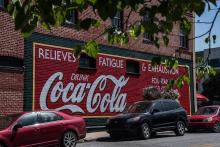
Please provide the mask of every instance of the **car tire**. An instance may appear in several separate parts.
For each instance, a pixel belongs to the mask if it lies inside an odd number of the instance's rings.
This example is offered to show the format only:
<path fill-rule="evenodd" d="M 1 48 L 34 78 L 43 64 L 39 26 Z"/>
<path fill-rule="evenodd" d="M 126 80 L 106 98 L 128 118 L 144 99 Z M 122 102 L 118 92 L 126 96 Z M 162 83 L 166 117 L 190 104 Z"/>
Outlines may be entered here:
<path fill-rule="evenodd" d="M 220 133 L 220 122 L 216 122 L 214 125 L 213 130 L 213 132 L 218 133 Z"/>
<path fill-rule="evenodd" d="M 196 132 L 197 131 L 193 128 L 190 127 L 186 130 L 190 133 Z"/>
<path fill-rule="evenodd" d="M 178 121 L 176 124 L 175 134 L 178 136 L 183 136 L 185 133 L 185 123 L 182 121 Z"/>
<path fill-rule="evenodd" d="M 62 138 L 61 147 L 75 147 L 77 142 L 77 137 L 76 133 L 75 133 L 72 131 L 68 131 L 64 133 Z"/>
<path fill-rule="evenodd" d="M 120 138 L 120 136 L 114 133 L 110 133 L 110 137 L 114 140 L 119 140 Z"/>
<path fill-rule="evenodd" d="M 0 142 L 0 147 L 5 147 L 4 144 Z"/>
<path fill-rule="evenodd" d="M 157 132 L 151 132 L 150 137 L 153 138 L 157 136 Z"/>
<path fill-rule="evenodd" d="M 142 139 L 149 139 L 151 135 L 151 131 L 149 125 L 147 123 L 143 123 L 141 126 L 141 134 L 140 134 Z"/>

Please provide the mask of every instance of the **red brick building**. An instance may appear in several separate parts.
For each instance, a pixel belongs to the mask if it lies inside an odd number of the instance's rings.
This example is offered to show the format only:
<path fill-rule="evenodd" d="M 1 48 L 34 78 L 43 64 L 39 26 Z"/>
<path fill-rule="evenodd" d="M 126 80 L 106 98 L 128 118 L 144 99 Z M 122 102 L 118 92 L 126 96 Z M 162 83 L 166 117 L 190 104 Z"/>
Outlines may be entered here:
<path fill-rule="evenodd" d="M 126 105 L 135 101 L 130 97 L 137 95 L 140 97 L 142 96 L 142 89 L 147 86 L 157 86 L 161 87 L 166 85 L 166 82 L 162 83 L 163 80 L 175 78 L 175 71 L 166 71 L 162 66 L 157 69 L 150 69 L 150 59 L 155 56 L 170 57 L 174 55 L 179 56 L 179 63 L 183 66 L 187 65 L 190 69 L 190 75 L 192 78 L 192 61 L 193 41 L 186 41 L 186 37 L 181 31 L 180 27 L 177 23 L 169 37 L 170 41 L 168 48 L 162 45 L 160 49 L 158 49 L 150 43 L 150 37 L 146 34 L 141 35 L 137 40 L 131 39 L 128 45 L 122 46 L 117 45 L 109 46 L 105 37 L 100 37 L 96 40 L 100 45 L 100 53 L 95 62 L 95 70 L 86 69 L 80 68 L 82 62 L 77 59 L 73 58 L 70 48 L 74 48 L 77 44 L 82 44 L 95 38 L 101 34 L 104 30 L 104 26 L 116 25 L 116 27 L 122 27 L 123 22 L 128 16 L 128 11 L 125 10 L 119 14 L 115 20 L 108 20 L 102 23 L 100 28 L 92 28 L 88 31 L 77 31 L 74 27 L 74 22 L 79 18 L 84 18 L 89 16 L 96 17 L 89 8 L 82 13 L 73 15 L 73 18 L 64 26 L 57 28 L 53 28 L 51 32 L 46 31 L 40 27 L 28 38 L 24 39 L 19 32 L 14 31 L 14 24 L 12 19 L 1 7 L 2 0 L 0 0 L 0 82 L 0 115 L 23 111 L 29 111 L 39 109 L 49 108 L 48 103 L 55 100 L 58 104 L 50 105 L 52 109 L 61 108 L 61 100 L 55 99 L 57 95 L 46 99 L 44 106 L 38 104 L 44 100 L 38 98 L 44 95 L 42 88 L 51 76 L 50 71 L 54 73 L 63 71 L 66 75 L 70 73 L 72 83 L 72 89 L 76 89 L 76 84 L 80 82 L 85 83 L 86 81 L 89 88 L 88 83 L 93 83 L 102 75 L 114 75 L 115 79 L 119 81 L 119 77 L 123 75 L 124 81 L 131 82 L 130 86 L 120 88 L 122 96 L 126 97 Z M 180 90 L 182 95 L 180 100 L 189 113 L 194 110 L 193 83 L 185 87 L 183 91 Z M 82 115 L 86 117 L 92 122 L 94 118 L 107 117 L 121 110 L 110 110 L 110 107 L 108 111 L 102 112 L 101 108 L 96 110 L 94 110 L 95 115 L 92 114 L 93 110 L 89 110 Z M 132 12 L 129 22 L 133 22 L 143 18 Z M 131 69 L 132 72 L 138 72 L 133 74 L 129 74 L 127 67 L 131 63 L 131 68 L 137 65 L 139 69 Z M 64 95 L 66 86 L 71 81 L 63 81 L 62 97 Z M 79 105 L 84 111 L 88 105 L 88 99 L 87 103 L 82 101 Z M 68 61 L 74 61 L 74 66 L 69 62 L 65 64 L 64 60 L 68 57 Z M 185 48 L 182 54 L 177 53 L 180 47 Z M 103 97 L 108 97 L 108 94 L 103 95 L 102 88 L 98 89 Z M 78 102 L 76 95 L 71 102 Z M 184 72 L 180 65 L 179 73 Z M 136 83 L 142 83 L 137 85 L 138 90 L 134 88 Z M 192 38 L 194 29 L 188 37 Z M 144 65 L 149 69 L 145 73 Z M 82 94 L 87 94 L 90 92 L 85 90 Z M 82 87 L 81 83 L 78 93 L 79 94 Z M 115 89 L 107 89 L 107 93 Z M 107 103 L 108 107 L 111 105 L 109 100 Z M 69 101 L 63 98 L 62 101 Z M 97 126 L 99 121 L 95 121 Z M 59 56 L 60 62 L 57 62 Z M 93 101 L 95 107 L 96 101 Z M 109 84 L 114 87 L 113 83 Z M 61 78 L 60 74 L 57 78 Z M 40 60 L 41 57 L 45 60 Z M 51 60 L 57 60 L 56 62 Z M 141 82 L 145 80 L 147 82 Z M 61 92 L 61 90 L 55 92 Z M 73 111 L 78 113 L 79 111 Z M 60 110 L 68 111 L 63 109 Z M 158 77 L 160 81 L 158 82 Z"/>

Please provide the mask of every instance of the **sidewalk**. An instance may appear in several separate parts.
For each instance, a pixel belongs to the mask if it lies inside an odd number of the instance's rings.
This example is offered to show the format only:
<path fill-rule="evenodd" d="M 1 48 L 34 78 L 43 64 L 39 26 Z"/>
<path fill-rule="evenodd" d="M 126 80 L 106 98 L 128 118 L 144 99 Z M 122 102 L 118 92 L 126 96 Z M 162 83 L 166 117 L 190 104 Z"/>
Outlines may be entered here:
<path fill-rule="evenodd" d="M 99 132 L 95 132 L 87 133 L 85 138 L 84 139 L 85 143 L 86 142 L 94 141 L 100 138 L 110 137 L 109 136 L 109 134 L 105 131 L 101 131 Z"/>

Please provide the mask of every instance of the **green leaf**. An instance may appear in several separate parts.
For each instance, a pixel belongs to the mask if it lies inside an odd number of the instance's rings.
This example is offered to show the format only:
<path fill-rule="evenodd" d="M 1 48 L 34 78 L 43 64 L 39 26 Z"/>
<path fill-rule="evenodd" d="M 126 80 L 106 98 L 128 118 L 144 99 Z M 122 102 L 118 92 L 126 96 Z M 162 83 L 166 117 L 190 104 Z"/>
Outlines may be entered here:
<path fill-rule="evenodd" d="M 83 30 L 87 30 L 92 26 L 98 27 L 100 24 L 100 22 L 98 20 L 90 18 L 87 18 L 82 21 L 78 23 L 80 24 L 78 24 L 80 28 L 85 29 Z"/>
<path fill-rule="evenodd" d="M 206 4 L 205 3 L 204 1 L 200 1 L 200 3 L 198 3 L 195 9 L 196 14 L 199 16 L 201 16 L 203 13 L 205 9 Z"/>
<path fill-rule="evenodd" d="M 74 50 L 74 56 L 78 58 L 80 57 L 81 52 L 83 48 L 81 45 L 77 45 L 75 49 Z"/>
<path fill-rule="evenodd" d="M 213 43 L 216 43 L 216 35 L 214 35 L 212 37 L 213 39 Z"/>
<path fill-rule="evenodd" d="M 184 84 L 182 75 L 181 77 L 179 77 L 175 80 L 175 84 L 178 88 L 182 88 Z"/>
<path fill-rule="evenodd" d="M 165 46 L 168 46 L 169 42 L 169 38 L 167 36 L 163 36 L 163 39 Z"/>
<path fill-rule="evenodd" d="M 97 55 L 99 50 L 98 44 L 94 41 L 89 41 L 84 47 L 85 53 L 89 56 L 95 58 L 96 58 Z"/>
<path fill-rule="evenodd" d="M 206 39 L 205 37 L 205 43 L 209 43 L 210 40 L 208 36 Z"/>
<path fill-rule="evenodd" d="M 172 89 L 174 86 L 175 80 L 171 79 L 173 80 L 169 80 L 167 85 L 166 88 L 168 90 Z"/>
<path fill-rule="evenodd" d="M 208 0 L 209 2 L 216 6 L 217 6 L 216 1 L 217 0 Z"/>
<path fill-rule="evenodd" d="M 178 60 L 174 58 L 170 58 L 172 59 L 166 59 L 165 62 L 165 66 L 169 69 L 173 69 L 171 68 L 176 69 L 177 68 L 179 64 L 178 65 Z"/>
<path fill-rule="evenodd" d="M 161 57 L 153 57 L 151 61 L 152 66 L 159 65 L 161 64 Z"/>
<path fill-rule="evenodd" d="M 139 25 L 135 25 L 131 27 L 129 31 L 131 37 L 137 38 L 140 34 L 141 32 L 141 26 Z"/>

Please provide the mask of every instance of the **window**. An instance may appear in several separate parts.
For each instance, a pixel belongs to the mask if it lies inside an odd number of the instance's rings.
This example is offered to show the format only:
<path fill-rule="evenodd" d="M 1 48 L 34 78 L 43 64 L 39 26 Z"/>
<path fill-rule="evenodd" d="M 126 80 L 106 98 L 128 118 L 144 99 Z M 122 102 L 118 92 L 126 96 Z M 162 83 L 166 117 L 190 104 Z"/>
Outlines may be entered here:
<path fill-rule="evenodd" d="M 182 48 L 186 48 L 184 49 L 188 48 L 188 37 L 186 33 L 181 29 L 180 30 L 180 47 Z"/>
<path fill-rule="evenodd" d="M 113 17 L 112 22 L 112 26 L 117 29 L 122 30 L 123 28 L 123 19 L 122 21 L 123 15 L 123 11 L 119 10 L 118 10 L 115 16 Z"/>
<path fill-rule="evenodd" d="M 161 102 L 156 102 L 153 107 L 154 112 L 162 112 L 163 110 L 163 105 L 162 107 Z"/>
<path fill-rule="evenodd" d="M 138 61 L 128 60 L 127 59 L 126 66 L 126 73 L 133 74 L 139 74 L 140 73 L 140 69 L 139 71 L 140 68 L 139 63 Z"/>
<path fill-rule="evenodd" d="M 63 120 L 63 117 L 60 116 L 54 113 L 50 112 L 41 112 L 40 115 L 41 116 L 40 121 L 42 123 L 50 122 L 54 121 Z"/>
<path fill-rule="evenodd" d="M 153 40 L 153 35 L 148 33 L 143 33 L 143 36 L 144 40 L 142 40 L 146 43 L 151 43 Z M 143 21 L 146 22 L 151 22 L 152 21 L 149 16 L 149 13 L 146 13 L 143 17 Z"/>
<path fill-rule="evenodd" d="M 72 10 L 71 12 L 70 10 L 68 14 L 67 12 L 67 17 L 66 24 L 73 25 L 75 25 L 77 23 L 78 15 L 77 11 L 76 10 Z"/>
<path fill-rule="evenodd" d="M 18 70 L 22 70 L 23 66 L 23 61 L 24 60 L 13 57 L 4 56 L 0 56 L 0 69 L 7 69 Z"/>
<path fill-rule="evenodd" d="M 4 8 L 4 0 L 0 0 L 0 8 Z"/>
<path fill-rule="evenodd" d="M 89 55 L 83 54 L 81 54 L 79 61 L 79 67 L 82 68 L 92 69 L 96 69 L 96 59 L 93 58 L 88 56 Z"/>
<path fill-rule="evenodd" d="M 33 112 L 34 113 L 30 113 L 23 116 L 22 117 L 19 121 L 19 124 L 20 122 L 22 126 L 28 126 L 36 124 L 38 122 L 37 117 L 37 113 Z"/>
<path fill-rule="evenodd" d="M 165 111 L 170 111 L 171 110 L 178 109 L 179 108 L 179 104 L 177 102 L 173 101 L 168 101 L 170 102 L 163 102 L 163 104 Z"/>

